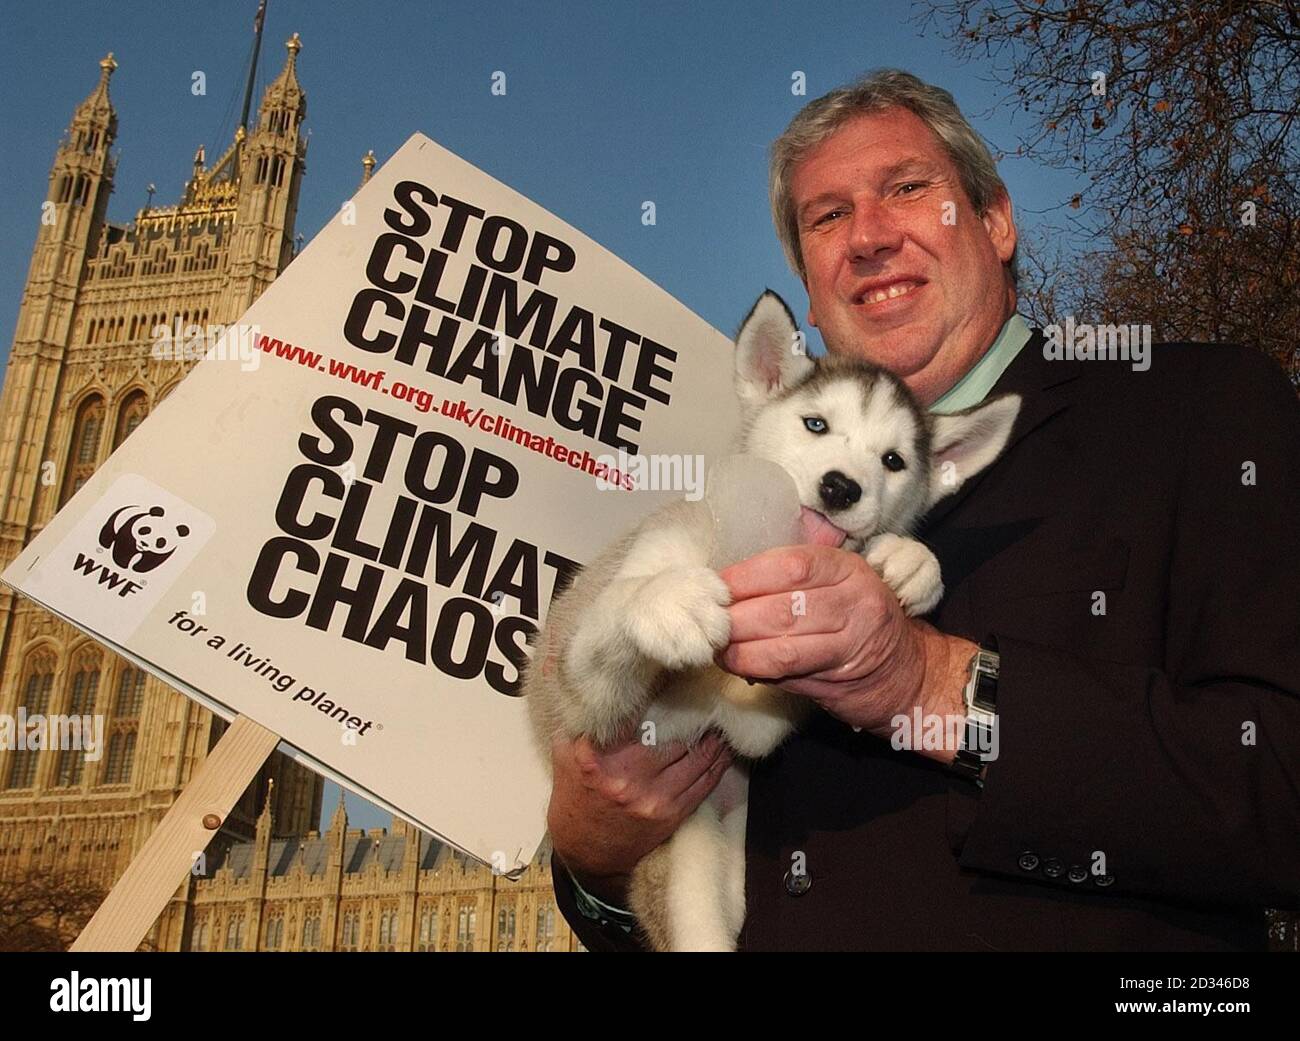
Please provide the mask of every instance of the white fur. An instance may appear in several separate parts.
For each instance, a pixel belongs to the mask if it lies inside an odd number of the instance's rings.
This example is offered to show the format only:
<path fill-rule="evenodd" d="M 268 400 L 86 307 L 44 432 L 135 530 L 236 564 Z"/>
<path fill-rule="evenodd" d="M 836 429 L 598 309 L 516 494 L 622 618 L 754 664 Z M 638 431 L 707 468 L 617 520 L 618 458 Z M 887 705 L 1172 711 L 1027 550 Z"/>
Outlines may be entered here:
<path fill-rule="evenodd" d="M 674 502 L 607 547 L 554 602 L 525 677 L 524 689 L 540 747 L 548 761 L 552 736 L 587 734 L 600 745 L 638 734 L 637 725 L 652 724 L 656 746 L 695 741 L 715 727 L 743 759 L 761 759 L 787 738 L 807 710 L 808 701 L 765 683 L 749 683 L 714 666 L 713 655 L 730 641 L 729 590 L 709 564 L 714 525 L 706 500 Z M 991 463 L 1006 443 L 1020 400 L 1006 397 L 967 413 L 927 420 L 911 403 L 904 388 L 865 366 L 811 382 L 818 365 L 796 348 L 796 326 L 779 297 L 769 292 L 761 297 L 737 336 L 736 387 L 744 419 L 738 449 L 777 462 L 792 476 L 804 506 L 824 512 L 847 534 L 844 549 L 859 552 L 895 592 L 908 615 L 921 615 L 935 608 L 943 593 L 939 564 L 930 549 L 906 534 L 928 506 Z M 665 844 L 639 864 L 633 875 L 638 917 L 667 935 L 666 947 L 675 950 L 733 950 L 743 921 L 748 772 L 741 761 Z M 858 501 L 833 511 L 821 499 L 822 476 L 835 469 L 860 487 Z M 897 473 L 883 466 L 882 455 L 898 452 L 909 464 Z M 811 433 L 803 422 L 811 414 L 825 419 L 828 433 Z M 925 427 L 931 432 L 932 458 L 919 458 Z M 668 880 L 659 887 L 649 865 L 654 857 Z"/>
<path fill-rule="evenodd" d="M 867 562 L 893 590 L 907 613 L 913 615 L 923 615 L 933 609 L 942 597 L 943 589 L 939 564 L 933 553 L 920 542 L 887 531 L 867 541 L 865 553 Z"/>

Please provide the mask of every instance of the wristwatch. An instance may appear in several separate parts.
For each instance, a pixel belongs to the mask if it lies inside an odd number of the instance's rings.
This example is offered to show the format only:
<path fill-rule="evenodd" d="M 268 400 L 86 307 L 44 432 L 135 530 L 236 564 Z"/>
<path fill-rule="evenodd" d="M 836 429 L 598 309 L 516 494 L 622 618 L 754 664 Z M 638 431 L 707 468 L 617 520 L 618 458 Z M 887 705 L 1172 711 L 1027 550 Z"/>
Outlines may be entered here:
<path fill-rule="evenodd" d="M 997 725 L 996 700 L 1000 661 L 995 639 L 991 638 L 983 643 L 970 661 L 968 677 L 963 693 L 966 718 L 959 747 L 950 767 L 957 773 L 971 780 L 982 789 L 984 784 L 983 771 L 996 755 L 997 749 L 994 732 Z"/>

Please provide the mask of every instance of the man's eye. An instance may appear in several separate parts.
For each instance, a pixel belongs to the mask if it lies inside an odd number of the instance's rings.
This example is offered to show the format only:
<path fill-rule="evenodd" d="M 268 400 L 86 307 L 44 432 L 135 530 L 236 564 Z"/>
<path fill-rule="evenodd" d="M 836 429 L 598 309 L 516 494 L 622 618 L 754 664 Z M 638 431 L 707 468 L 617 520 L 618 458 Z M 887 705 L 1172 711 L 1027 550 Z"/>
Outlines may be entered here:
<path fill-rule="evenodd" d="M 901 455 L 895 451 L 890 451 L 883 454 L 881 458 L 883 464 L 889 471 L 896 472 L 903 470 L 906 465 L 905 461 Z"/>
<path fill-rule="evenodd" d="M 816 416 L 805 416 L 803 420 L 805 427 L 811 432 L 818 434 L 823 434 L 827 432 L 828 427 L 826 422 L 822 417 Z"/>
<path fill-rule="evenodd" d="M 823 215 L 814 222 L 814 226 L 820 225 L 832 217 L 841 214 L 843 211 L 839 209 L 835 209 Z"/>
<path fill-rule="evenodd" d="M 909 188 L 922 188 L 926 186 L 926 182 L 909 182 L 900 186 L 899 191 L 900 193 Z"/>

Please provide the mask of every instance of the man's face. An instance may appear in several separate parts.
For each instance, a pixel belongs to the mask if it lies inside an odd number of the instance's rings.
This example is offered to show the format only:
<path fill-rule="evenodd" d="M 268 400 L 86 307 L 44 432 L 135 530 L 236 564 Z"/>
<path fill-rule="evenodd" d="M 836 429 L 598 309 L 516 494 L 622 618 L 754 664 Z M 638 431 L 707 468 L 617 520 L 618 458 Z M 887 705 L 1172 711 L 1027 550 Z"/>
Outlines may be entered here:
<path fill-rule="evenodd" d="M 899 375 L 926 405 L 939 397 L 979 359 L 1015 308 L 1015 295 L 1003 271 L 1017 240 L 1008 199 L 993 202 L 983 218 L 976 216 L 953 165 L 936 136 L 914 113 L 898 107 L 878 113 L 855 117 L 806 156 L 794 169 L 791 183 L 809 297 L 809 322 L 820 329 L 829 350 L 877 363 Z"/>

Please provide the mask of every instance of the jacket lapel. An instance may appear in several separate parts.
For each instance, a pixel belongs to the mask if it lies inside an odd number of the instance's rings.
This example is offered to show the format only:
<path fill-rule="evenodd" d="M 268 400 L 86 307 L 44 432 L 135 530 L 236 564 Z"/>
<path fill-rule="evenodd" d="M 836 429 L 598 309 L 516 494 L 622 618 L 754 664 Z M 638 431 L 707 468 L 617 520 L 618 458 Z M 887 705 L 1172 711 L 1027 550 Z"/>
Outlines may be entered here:
<path fill-rule="evenodd" d="M 1077 364 L 1049 361 L 1043 357 L 1044 334 L 1040 328 L 1034 326 L 1029 340 L 997 381 L 985 400 L 1007 393 L 1018 393 L 1023 401 L 1002 457 L 1008 455 L 1019 441 L 1069 407 L 1073 398 L 1071 384 L 1079 376 L 1080 370 Z M 958 506 L 980 482 L 988 470 L 1000 465 L 1000 460 L 965 483 L 957 491 L 941 500 L 928 512 L 917 534 L 922 538 Z"/>

